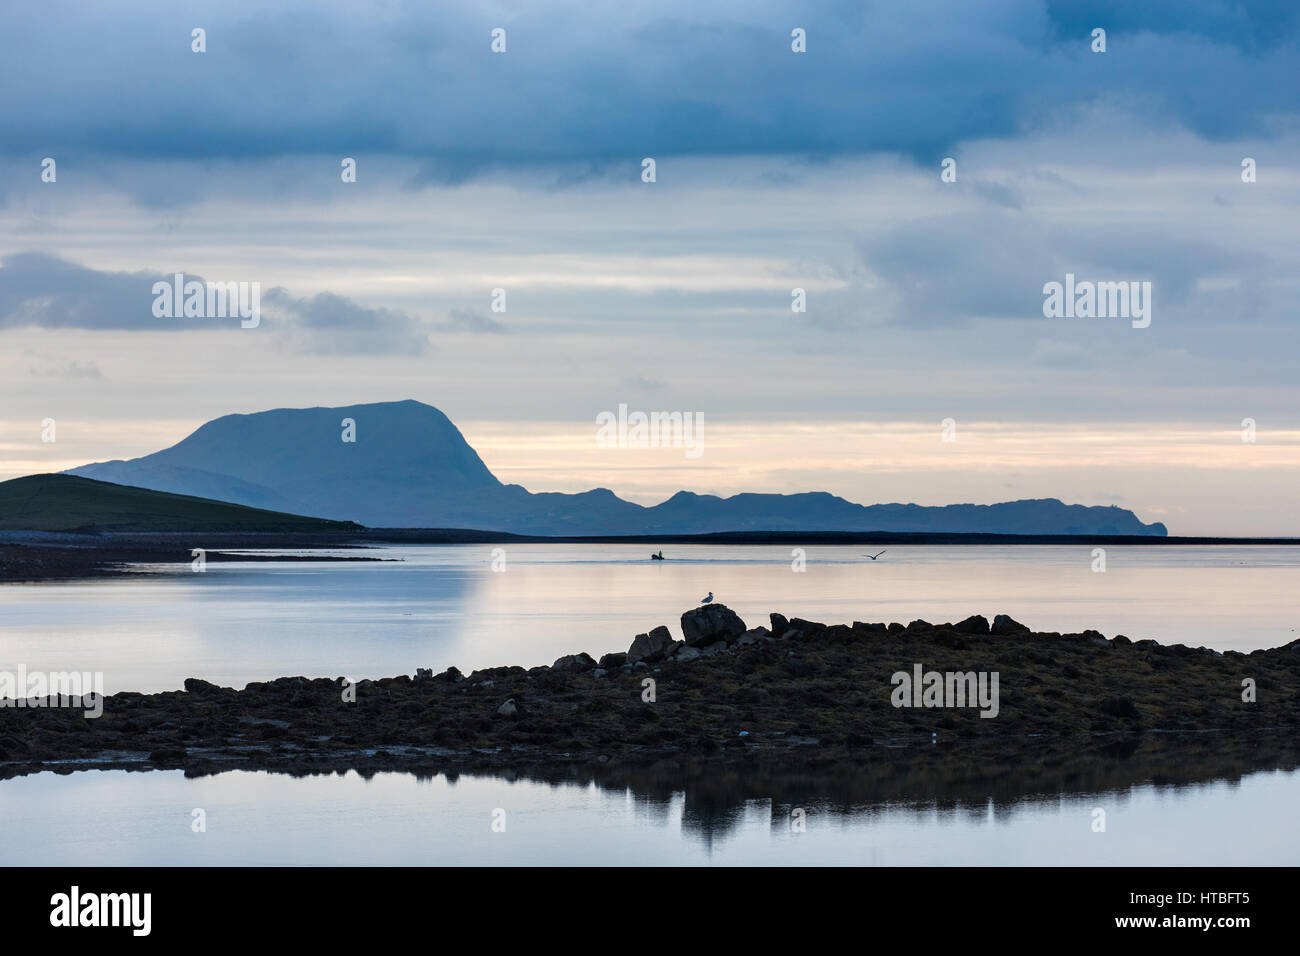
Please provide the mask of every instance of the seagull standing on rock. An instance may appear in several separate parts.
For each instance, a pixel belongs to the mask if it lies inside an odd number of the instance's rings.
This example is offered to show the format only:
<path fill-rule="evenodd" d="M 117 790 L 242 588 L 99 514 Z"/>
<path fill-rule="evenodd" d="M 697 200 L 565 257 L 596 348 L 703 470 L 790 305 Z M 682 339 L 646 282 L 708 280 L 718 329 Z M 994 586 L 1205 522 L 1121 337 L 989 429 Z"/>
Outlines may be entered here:
<path fill-rule="evenodd" d="M 701 605 L 711 603 L 713 600 L 713 593 L 710 591 L 708 595 L 700 601 Z"/>

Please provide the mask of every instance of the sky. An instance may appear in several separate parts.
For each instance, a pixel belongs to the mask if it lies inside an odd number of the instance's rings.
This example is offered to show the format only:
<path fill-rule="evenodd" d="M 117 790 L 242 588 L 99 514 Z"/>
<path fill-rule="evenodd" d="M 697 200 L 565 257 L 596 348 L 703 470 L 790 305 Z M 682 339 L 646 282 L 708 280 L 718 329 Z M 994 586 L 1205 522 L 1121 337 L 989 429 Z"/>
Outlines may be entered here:
<path fill-rule="evenodd" d="M 499 477 L 540 492 L 603 488 L 648 505 L 684 488 L 703 493 L 829 491 L 858 502 L 981 503 L 1036 497 L 1125 507 L 1180 534 L 1300 535 L 1300 83 L 1300 6 L 1287 2 L 906 2 L 342 3 L 55 3 L 0 7 L 0 479 L 157 451 L 224 413 L 415 398 L 444 410 Z M 703 455 L 687 459 L 680 448 L 608 448 L 597 442 L 596 416 L 619 408 L 690 413 L 704 422 Z M 153 285 L 179 272 L 199 281 L 258 283 L 262 319 L 156 316 Z M 1121 317 L 1045 317 L 1045 283 L 1078 281 L 1151 283 L 1149 326 Z"/>

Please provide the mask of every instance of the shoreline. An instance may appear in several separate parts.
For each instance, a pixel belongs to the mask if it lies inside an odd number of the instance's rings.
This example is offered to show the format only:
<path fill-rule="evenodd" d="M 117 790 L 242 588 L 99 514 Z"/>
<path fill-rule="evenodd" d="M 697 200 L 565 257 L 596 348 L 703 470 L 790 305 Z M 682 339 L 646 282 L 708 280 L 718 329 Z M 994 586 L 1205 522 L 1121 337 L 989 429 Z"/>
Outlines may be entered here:
<path fill-rule="evenodd" d="M 230 563 L 262 561 L 295 562 L 381 561 L 394 563 L 397 559 L 364 556 L 370 545 L 342 540 L 321 541 L 306 535 L 219 533 L 208 535 L 178 534 L 93 536 L 80 534 L 60 538 L 49 533 L 27 536 L 20 542 L 14 533 L 0 532 L 0 584 L 83 580 L 133 576 L 145 573 L 135 566 L 165 564 L 187 566 L 193 561 L 192 549 L 202 546 L 207 562 Z M 266 549 L 303 550 L 319 549 L 359 551 L 358 555 L 282 554 L 271 556 L 233 553 L 240 550 Z"/>
<path fill-rule="evenodd" d="M 97 534 L 0 530 L 0 584 L 105 578 L 137 574 L 131 564 L 190 564 L 194 547 L 203 547 L 208 561 L 390 561 L 395 559 L 303 553 L 268 557 L 233 554 L 237 550 L 277 550 L 309 552 L 319 550 L 367 550 L 381 545 L 530 544 L 635 544 L 661 547 L 665 545 L 796 546 L 823 545 L 1034 546 L 1219 546 L 1300 546 L 1300 538 L 1231 538 L 1087 535 L 1001 535 L 979 534 L 820 532 L 725 532 L 693 535 L 629 536 L 534 536 L 460 529 L 368 529 L 357 532 L 334 533 L 216 532 L 210 534 L 183 532 L 138 533 L 120 532 Z"/>
<path fill-rule="evenodd" d="M 99 768 L 176 769 L 198 774 L 236 768 L 309 772 L 430 768 L 511 772 L 560 772 L 565 768 L 635 766 L 702 758 L 731 762 L 766 758 L 817 765 L 873 766 L 936 744 L 983 752 L 997 765 L 1033 760 L 1051 745 L 1194 733 L 1265 748 L 1295 737 L 1300 727 L 1300 641 L 1247 654 L 1082 633 L 1033 632 L 1000 615 L 993 626 L 978 616 L 956 624 L 825 624 L 771 615 L 771 626 L 748 627 L 723 605 L 710 605 L 682 614 L 682 642 L 661 626 L 636 637 L 627 651 L 596 659 L 578 652 L 541 667 L 501 666 L 463 674 L 455 668 L 352 683 L 336 678 L 285 677 L 235 690 L 190 677 L 183 691 L 108 695 L 98 719 L 70 707 L 0 707 L 0 778 L 39 772 Z M 989 720 L 974 706 L 896 706 L 895 676 L 918 667 L 937 672 L 997 674 L 997 713 Z M 1242 700 L 1246 678 L 1257 688 L 1254 703 Z"/>

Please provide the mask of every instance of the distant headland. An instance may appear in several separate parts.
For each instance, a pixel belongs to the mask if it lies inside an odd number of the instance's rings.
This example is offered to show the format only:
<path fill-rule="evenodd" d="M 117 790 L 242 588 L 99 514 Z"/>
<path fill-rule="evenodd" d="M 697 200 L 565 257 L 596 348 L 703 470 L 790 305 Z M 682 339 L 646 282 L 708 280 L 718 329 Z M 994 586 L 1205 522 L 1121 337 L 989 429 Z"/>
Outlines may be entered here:
<path fill-rule="evenodd" d="M 1131 511 L 1112 506 L 1070 505 L 1054 498 L 938 506 L 895 503 L 861 505 L 822 491 L 793 494 L 742 493 L 725 498 L 682 491 L 649 508 L 623 499 L 603 487 L 580 493 L 533 493 L 520 486 L 503 484 L 488 468 L 452 422 L 438 408 L 409 400 L 330 408 L 284 409 L 215 418 L 172 447 L 140 458 L 87 464 L 68 473 L 126 486 L 210 499 L 271 511 L 386 528 L 451 528 L 550 536 L 651 536 L 762 532 L 1167 536 L 1163 523 L 1144 523 Z"/>

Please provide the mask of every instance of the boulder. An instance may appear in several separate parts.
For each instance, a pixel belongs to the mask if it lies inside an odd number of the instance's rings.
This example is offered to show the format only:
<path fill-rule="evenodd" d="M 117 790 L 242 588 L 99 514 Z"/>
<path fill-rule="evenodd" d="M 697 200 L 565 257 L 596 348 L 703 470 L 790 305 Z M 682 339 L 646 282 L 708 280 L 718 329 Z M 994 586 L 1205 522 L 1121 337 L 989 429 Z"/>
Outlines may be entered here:
<path fill-rule="evenodd" d="M 952 626 L 953 631 L 963 634 L 986 635 L 990 634 L 990 625 L 987 619 L 981 615 L 973 615 Z"/>
<path fill-rule="evenodd" d="M 934 631 L 934 625 L 921 619 L 917 619 L 909 623 L 905 629 L 907 633 L 922 633 Z"/>
<path fill-rule="evenodd" d="M 446 670 L 436 675 L 435 679 L 453 683 L 461 682 L 466 679 L 456 666 L 451 666 Z"/>
<path fill-rule="evenodd" d="M 727 606 L 720 604 L 709 604 L 683 613 L 681 617 L 681 627 L 686 643 L 694 647 L 702 647 L 718 642 L 728 642 L 737 638 L 747 630 L 744 622 Z"/>
<path fill-rule="evenodd" d="M 673 639 L 667 627 L 661 626 L 655 628 L 647 634 L 638 634 L 626 654 L 626 662 L 631 663 L 642 661 L 649 663 L 661 660 L 673 645 Z"/>
<path fill-rule="evenodd" d="M 886 633 L 888 629 L 884 623 L 866 623 L 854 621 L 852 625 L 854 631 L 869 633 Z"/>
<path fill-rule="evenodd" d="M 515 699 L 507 699 L 497 710 L 497 714 L 504 717 L 513 717 L 517 715 L 518 709 Z"/>
<path fill-rule="evenodd" d="M 755 643 L 769 636 L 767 629 L 760 626 L 760 627 L 747 630 L 735 641 L 735 646 L 743 646 Z"/>
<path fill-rule="evenodd" d="M 598 663 L 599 668 L 610 670 L 616 668 L 621 667 L 630 662 L 626 652 L 615 652 L 602 655 Z"/>
<path fill-rule="evenodd" d="M 581 652 L 577 654 L 564 656 L 556 660 L 552 665 L 552 670 L 558 672 L 580 673 L 596 669 L 597 663 L 588 653 Z"/>
<path fill-rule="evenodd" d="M 1101 633 L 1094 630 L 1087 630 L 1082 633 L 1082 637 L 1091 644 L 1102 647 L 1111 647 L 1111 644 Z"/>
<path fill-rule="evenodd" d="M 222 688 L 212 683 L 196 678 L 188 678 L 183 682 L 184 690 L 188 693 L 199 695 L 210 695 L 219 693 Z"/>
<path fill-rule="evenodd" d="M 994 617 L 991 634 L 999 636 L 1005 636 L 1026 634 L 1030 633 L 1030 628 L 1016 621 L 1006 614 L 999 614 Z"/>
<path fill-rule="evenodd" d="M 695 647 L 689 646 L 683 646 L 675 655 L 674 660 L 681 662 L 693 661 L 703 656 L 702 652 Z"/>
<path fill-rule="evenodd" d="M 784 635 L 790 629 L 790 625 L 788 619 L 784 615 L 774 612 L 770 614 L 771 633 L 778 636 Z"/>

